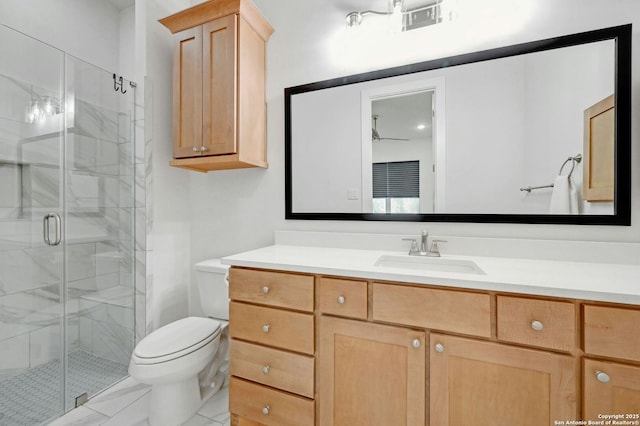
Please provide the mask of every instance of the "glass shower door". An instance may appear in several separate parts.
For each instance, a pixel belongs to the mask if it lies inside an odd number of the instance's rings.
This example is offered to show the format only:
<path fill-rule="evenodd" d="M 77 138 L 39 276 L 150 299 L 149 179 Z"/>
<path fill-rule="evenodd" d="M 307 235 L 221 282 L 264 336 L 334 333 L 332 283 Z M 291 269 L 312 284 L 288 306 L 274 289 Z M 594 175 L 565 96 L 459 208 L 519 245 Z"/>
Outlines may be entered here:
<path fill-rule="evenodd" d="M 126 376 L 128 366 L 134 343 L 134 221 L 133 116 L 135 88 L 127 80 L 73 57 L 66 55 L 66 85 L 67 111 L 65 157 L 65 198 L 66 202 L 65 227 L 67 284 L 66 289 L 67 370 L 66 381 L 66 410 L 72 408 L 86 396 L 90 397 Z"/>
<path fill-rule="evenodd" d="M 63 181 L 64 107 L 64 53 L 0 25 L 0 94 L 0 425 L 34 425 L 62 414 L 64 359 L 63 354 L 65 331 L 63 322 L 64 286 L 64 241 L 62 237 L 64 209 Z"/>

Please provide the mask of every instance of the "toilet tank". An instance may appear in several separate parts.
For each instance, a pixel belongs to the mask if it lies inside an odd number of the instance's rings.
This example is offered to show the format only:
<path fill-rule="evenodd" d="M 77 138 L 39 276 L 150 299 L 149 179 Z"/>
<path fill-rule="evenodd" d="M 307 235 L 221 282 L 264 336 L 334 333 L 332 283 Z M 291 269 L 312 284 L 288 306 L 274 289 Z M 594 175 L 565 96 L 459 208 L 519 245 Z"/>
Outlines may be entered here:
<path fill-rule="evenodd" d="M 195 265 L 201 305 L 206 316 L 213 318 L 227 320 L 229 319 L 228 275 L 229 266 L 221 264 L 220 259 L 211 259 L 199 262 Z"/>

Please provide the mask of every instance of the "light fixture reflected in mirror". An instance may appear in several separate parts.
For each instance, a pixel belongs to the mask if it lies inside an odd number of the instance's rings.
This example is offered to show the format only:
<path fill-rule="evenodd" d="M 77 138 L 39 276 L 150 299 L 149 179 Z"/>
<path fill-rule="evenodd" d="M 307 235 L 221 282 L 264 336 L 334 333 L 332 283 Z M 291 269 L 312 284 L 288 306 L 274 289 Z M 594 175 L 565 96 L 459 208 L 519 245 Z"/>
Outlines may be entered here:
<path fill-rule="evenodd" d="M 389 8 L 388 12 L 384 12 L 369 10 L 360 12 L 356 11 L 348 13 L 346 17 L 347 29 L 355 29 L 359 27 L 366 16 L 373 15 L 384 15 L 389 17 L 389 30 L 392 32 L 400 32 L 428 26 L 447 21 L 452 20 L 454 15 L 449 4 L 452 0 L 437 0 L 432 3 L 407 10 L 405 6 L 404 0 L 389 0 Z"/>
<path fill-rule="evenodd" d="M 25 110 L 25 121 L 28 123 L 33 123 L 37 122 L 41 123 L 45 121 L 47 117 L 53 116 L 62 112 L 62 105 L 60 99 L 49 96 L 40 96 L 34 93 L 32 87 L 31 94 L 31 98 L 29 106 Z"/>

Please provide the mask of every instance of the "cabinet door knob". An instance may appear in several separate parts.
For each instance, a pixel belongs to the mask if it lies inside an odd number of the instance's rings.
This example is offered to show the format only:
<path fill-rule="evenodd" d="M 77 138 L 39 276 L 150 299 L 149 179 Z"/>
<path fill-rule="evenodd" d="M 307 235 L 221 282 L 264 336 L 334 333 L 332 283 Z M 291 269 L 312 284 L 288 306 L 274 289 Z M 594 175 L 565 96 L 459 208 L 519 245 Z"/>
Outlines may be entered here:
<path fill-rule="evenodd" d="M 270 406 L 265 406 L 264 408 L 263 406 L 262 412 L 264 415 L 268 415 L 270 411 Z"/>
<path fill-rule="evenodd" d="M 268 333 L 270 329 L 270 325 L 268 324 L 266 324 L 262 326 L 262 330 L 264 333 Z"/>
<path fill-rule="evenodd" d="M 262 372 L 265 374 L 269 374 L 270 368 L 270 366 L 268 365 L 266 365 L 262 367 Z"/>
<path fill-rule="evenodd" d="M 413 347 L 416 348 L 420 348 L 421 344 L 420 340 L 416 338 L 417 339 L 413 339 L 412 344 Z"/>
<path fill-rule="evenodd" d="M 438 343 L 434 346 L 435 351 L 440 353 L 444 352 L 444 346 L 442 344 Z"/>
<path fill-rule="evenodd" d="M 200 151 L 204 152 L 208 150 L 205 146 L 201 146 Z"/>
<path fill-rule="evenodd" d="M 596 377 L 598 381 L 599 381 L 602 383 L 607 383 L 611 380 L 610 379 L 609 375 L 601 371 L 596 371 L 595 374 Z"/>
<path fill-rule="evenodd" d="M 344 304 L 345 303 L 345 299 L 344 296 L 340 296 L 337 298 L 337 302 L 340 304 Z"/>
<path fill-rule="evenodd" d="M 535 320 L 531 322 L 531 328 L 536 331 L 539 331 L 543 330 L 543 326 L 544 327 L 542 322 Z"/>
<path fill-rule="evenodd" d="M 264 286 L 262 289 L 262 291 L 264 294 L 268 294 L 270 290 L 270 289 L 268 286 Z"/>
<path fill-rule="evenodd" d="M 197 147 L 195 145 L 192 149 L 193 152 L 198 152 L 199 151 Z"/>

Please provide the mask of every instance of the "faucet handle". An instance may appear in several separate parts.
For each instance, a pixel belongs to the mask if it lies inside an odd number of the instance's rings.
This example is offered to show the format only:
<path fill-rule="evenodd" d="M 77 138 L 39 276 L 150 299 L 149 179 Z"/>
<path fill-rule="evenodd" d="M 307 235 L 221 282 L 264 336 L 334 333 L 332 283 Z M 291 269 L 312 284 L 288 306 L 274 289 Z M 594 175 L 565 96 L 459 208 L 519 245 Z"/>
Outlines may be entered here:
<path fill-rule="evenodd" d="M 432 242 L 429 252 L 437 256 L 439 256 L 440 255 L 438 245 L 438 243 L 448 242 L 447 240 L 437 239 L 433 239 Z"/>
<path fill-rule="evenodd" d="M 406 241 L 411 241 L 411 246 L 409 252 L 409 254 L 412 254 L 418 252 L 417 240 L 414 238 L 404 238 L 401 240 Z"/>

